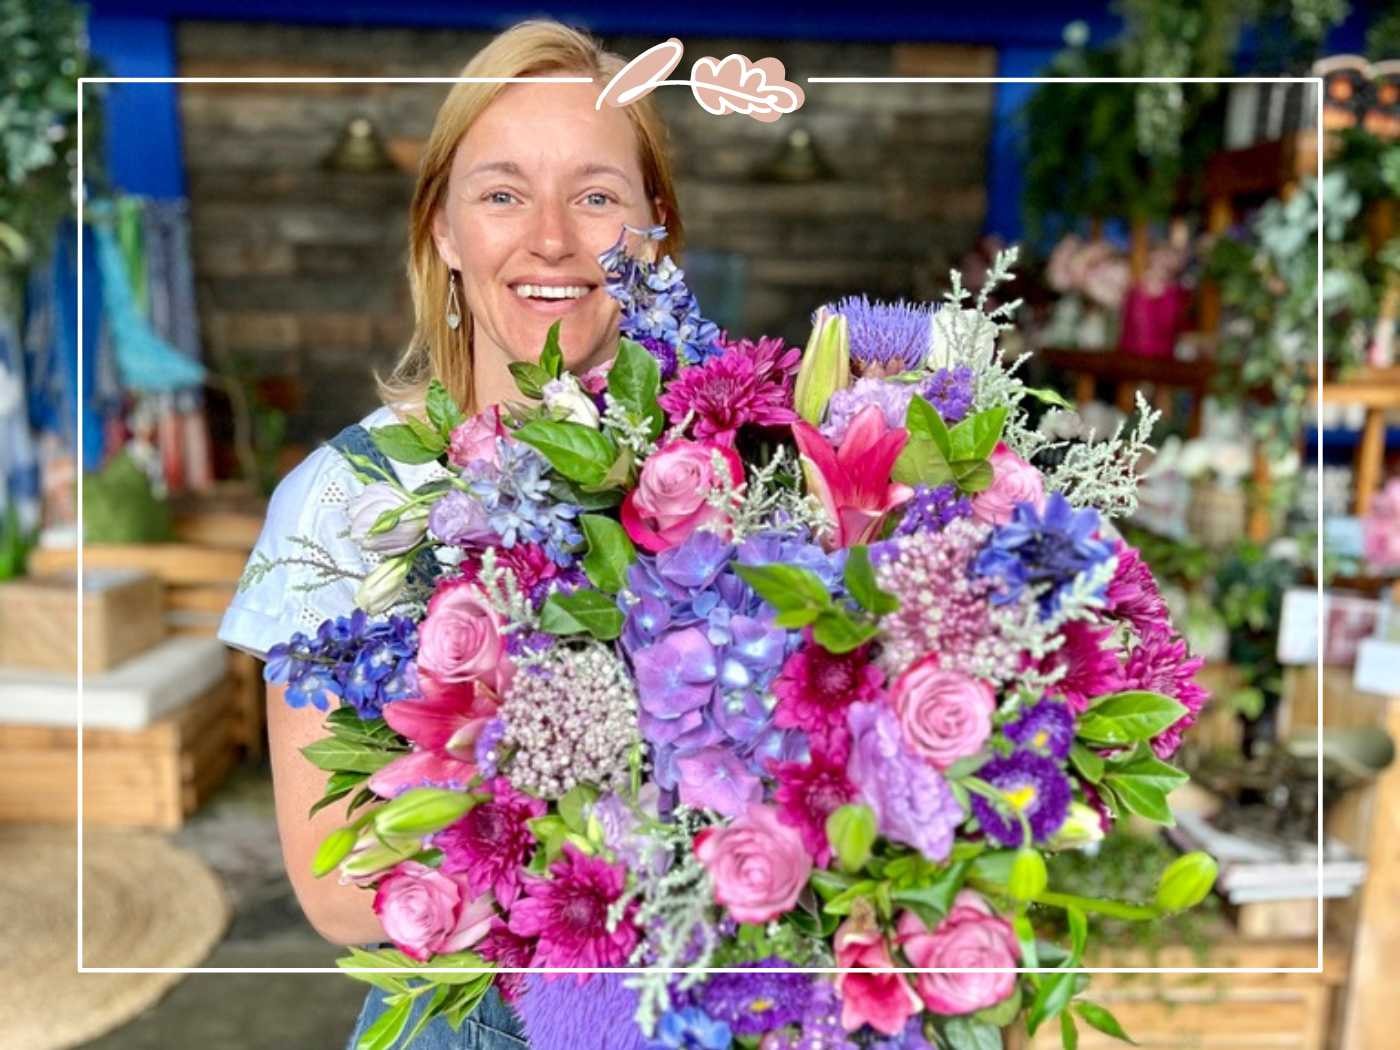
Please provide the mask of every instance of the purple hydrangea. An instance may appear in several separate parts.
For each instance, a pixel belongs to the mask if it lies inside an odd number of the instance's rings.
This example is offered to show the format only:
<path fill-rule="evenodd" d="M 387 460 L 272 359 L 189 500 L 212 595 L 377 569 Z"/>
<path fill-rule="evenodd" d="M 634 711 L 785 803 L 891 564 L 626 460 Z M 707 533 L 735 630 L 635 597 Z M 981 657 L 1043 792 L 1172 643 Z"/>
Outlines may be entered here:
<path fill-rule="evenodd" d="M 892 841 L 907 844 L 935 862 L 945 861 L 951 851 L 955 829 L 966 815 L 942 775 L 907 748 L 897 718 L 889 706 L 881 702 L 857 703 L 850 705 L 847 717 L 853 739 L 847 769 L 851 781 L 858 786 L 863 801 L 875 811 L 879 832 Z"/>
<path fill-rule="evenodd" d="M 980 795 L 973 795 L 971 802 L 973 812 L 987 837 L 1005 847 L 1020 847 L 1024 840 L 1022 816 L 1029 826 L 1032 842 L 1044 842 L 1058 830 L 1064 822 L 1071 799 L 1071 786 L 1064 772 L 1054 760 L 1027 750 L 1017 750 L 1010 755 L 993 758 L 977 771 L 978 778 L 998 789 L 1004 797 L 1000 806 Z"/>
<path fill-rule="evenodd" d="M 861 375 L 888 376 L 918 368 L 929 352 L 932 334 L 932 319 L 937 307 L 900 301 L 896 303 L 873 302 L 863 295 L 847 297 L 825 308 L 828 312 L 842 315 L 847 322 L 852 370 Z"/>
<path fill-rule="evenodd" d="M 956 485 L 950 483 L 932 488 L 923 485 L 915 486 L 913 497 L 902 508 L 903 516 L 892 535 L 902 536 L 920 532 L 939 532 L 949 523 L 958 518 L 970 517 L 973 513 L 971 500 L 961 495 Z"/>
<path fill-rule="evenodd" d="M 807 1010 L 812 996 L 812 978 L 806 974 L 795 971 L 791 973 L 727 973 L 714 975 L 694 994 L 694 998 L 710 1017 L 724 1021 L 736 1036 L 759 1035 L 800 1021 Z M 779 957 L 768 957 L 744 965 L 768 968 L 786 967 L 792 965 Z"/>
<path fill-rule="evenodd" d="M 960 366 L 956 368 L 939 369 L 920 385 L 919 394 L 936 409 L 945 423 L 952 426 L 966 418 L 972 406 L 974 377 L 971 366 Z"/>
<path fill-rule="evenodd" d="M 353 706 L 363 720 L 379 718 L 384 703 L 419 695 L 416 664 L 418 629 L 412 618 L 397 616 L 371 621 L 365 611 L 357 608 L 352 615 L 323 621 L 313 639 L 298 631 L 288 642 L 274 645 L 269 651 L 263 677 L 269 682 L 287 683 L 286 700 L 291 707 L 302 707 L 310 703 L 323 712 L 329 708 L 328 695 L 335 695 Z"/>
<path fill-rule="evenodd" d="M 1093 508 L 1075 510 L 1060 492 L 1052 492 L 1046 499 L 1043 514 L 1028 502 L 1017 504 L 1010 521 L 996 528 L 970 568 L 974 575 L 999 579 L 1002 588 L 991 598 L 995 605 L 1016 600 L 1026 586 L 1048 585 L 1039 598 L 1040 614 L 1047 617 L 1057 610 L 1061 593 L 1074 583 L 1075 578 L 1114 556 L 1112 544 L 1096 537 L 1099 527 L 1099 515 Z"/>
<path fill-rule="evenodd" d="M 1074 717 L 1067 704 L 1046 697 L 1028 709 L 1015 721 L 1005 726 L 1004 733 L 1010 740 L 1026 749 L 1059 761 L 1065 760 L 1068 756 L 1075 733 Z"/>

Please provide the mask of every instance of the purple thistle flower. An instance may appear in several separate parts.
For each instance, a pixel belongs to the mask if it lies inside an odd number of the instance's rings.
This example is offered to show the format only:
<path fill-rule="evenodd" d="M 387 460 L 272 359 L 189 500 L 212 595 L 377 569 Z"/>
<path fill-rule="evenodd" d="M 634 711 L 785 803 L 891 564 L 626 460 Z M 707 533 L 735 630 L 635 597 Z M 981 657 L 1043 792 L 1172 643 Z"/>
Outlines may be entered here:
<path fill-rule="evenodd" d="M 1032 842 L 1043 842 L 1055 833 L 1064 822 L 1071 799 L 1071 787 L 1068 779 L 1055 761 L 1027 750 L 1017 750 L 1009 756 L 997 757 L 984 764 L 976 773 L 979 778 L 1002 792 L 1005 802 L 999 806 L 981 795 L 973 795 L 971 802 L 973 813 L 988 838 L 1006 847 L 1020 847 L 1023 843 L 1022 815 L 1029 824 Z"/>
<path fill-rule="evenodd" d="M 1067 758 L 1074 737 L 1075 727 L 1074 716 L 1067 704 L 1056 700 L 1045 698 L 1026 710 L 1019 719 L 1005 726 L 1004 732 L 1008 739 L 1031 751 L 1061 761 Z"/>
<path fill-rule="evenodd" d="M 864 295 L 847 297 L 826 308 L 828 312 L 845 316 L 848 326 L 852 369 L 861 375 L 887 376 L 918 368 L 929 352 L 932 333 L 932 320 L 936 307 L 899 301 L 893 304 L 870 300 Z"/>
<path fill-rule="evenodd" d="M 970 517 L 972 513 L 971 499 L 961 496 L 956 486 L 950 483 L 933 488 L 921 485 L 915 487 L 915 494 L 903 508 L 903 517 L 892 535 L 897 536 L 909 535 L 918 532 L 939 532 L 954 519 Z"/>
<path fill-rule="evenodd" d="M 964 419 L 972 407 L 974 375 L 970 366 L 960 366 L 952 369 L 944 368 L 937 371 L 920 386 L 919 394 L 935 408 L 945 423 L 951 426 Z"/>
<path fill-rule="evenodd" d="M 726 1023 L 734 1034 L 740 1036 L 759 1035 L 801 1020 L 808 1008 L 812 997 L 813 978 L 801 972 L 788 973 L 718 974 L 711 977 L 695 994 L 695 999 L 709 1016 Z M 774 955 L 743 965 L 768 968 L 785 967 L 792 964 Z"/>

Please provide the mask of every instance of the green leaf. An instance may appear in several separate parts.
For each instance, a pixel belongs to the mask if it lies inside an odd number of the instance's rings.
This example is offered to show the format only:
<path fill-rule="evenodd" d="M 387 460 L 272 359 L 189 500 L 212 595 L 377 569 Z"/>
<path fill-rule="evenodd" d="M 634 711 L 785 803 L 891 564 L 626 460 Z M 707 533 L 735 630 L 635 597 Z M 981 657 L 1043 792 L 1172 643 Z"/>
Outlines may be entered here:
<path fill-rule="evenodd" d="M 831 595 L 819 577 L 809 570 L 780 564 L 766 564 L 758 565 L 734 564 L 734 571 L 750 585 L 759 596 L 779 611 L 802 609 L 825 609 L 832 606 Z"/>
<path fill-rule="evenodd" d="M 1022 965 L 1028 968 L 1037 969 L 1040 965 L 1035 931 L 1028 917 L 1024 913 L 1015 916 L 1012 921 L 1013 928 L 1019 945 L 1021 949 Z"/>
<path fill-rule="evenodd" d="M 1009 881 L 1011 868 L 1015 857 L 1015 850 L 1001 849 L 982 853 L 973 860 L 970 875 L 972 879 L 1002 888 L 1006 887 Z"/>
<path fill-rule="evenodd" d="M 309 817 L 313 817 L 324 808 L 344 798 L 354 788 L 348 787 L 343 789 L 329 792 L 310 807 L 308 814 Z"/>
<path fill-rule="evenodd" d="M 525 397 L 535 400 L 541 400 L 543 396 L 543 387 L 552 377 L 542 368 L 537 364 L 525 362 L 512 362 L 507 366 L 515 382 L 517 387 Z"/>
<path fill-rule="evenodd" d="M 390 459 L 406 464 L 423 464 L 436 460 L 441 450 L 441 445 L 435 448 L 425 444 L 411 426 L 404 424 L 394 424 L 389 426 L 374 428 L 371 432 L 372 441 L 379 450 Z"/>
<path fill-rule="evenodd" d="M 558 812 L 568 829 L 577 833 L 584 833 L 586 825 L 584 809 L 597 800 L 597 790 L 586 784 L 578 784 L 558 800 Z"/>
<path fill-rule="evenodd" d="M 1074 409 L 1075 405 L 1053 389 L 1025 387 L 1024 392 L 1045 404 L 1066 409 Z"/>
<path fill-rule="evenodd" d="M 878 631 L 876 624 L 857 621 L 843 609 L 836 606 L 820 611 L 813 624 L 813 639 L 829 652 L 838 654 L 852 651 L 874 638 Z"/>
<path fill-rule="evenodd" d="M 416 999 L 410 997 L 406 997 L 389 1006 L 383 1014 L 375 1020 L 361 1036 L 354 1050 L 392 1050 L 407 1026 Z"/>
<path fill-rule="evenodd" d="M 876 615 L 883 615 L 898 610 L 899 602 L 893 595 L 880 589 L 876 582 L 866 546 L 861 545 L 848 549 L 844 572 L 844 578 L 849 594 L 866 610 Z"/>
<path fill-rule="evenodd" d="M 784 610 L 775 616 L 774 621 L 777 625 L 786 629 L 798 629 L 813 623 L 823 610 L 813 607 L 803 607 L 795 609 Z"/>
<path fill-rule="evenodd" d="M 663 414 L 657 402 L 660 385 L 660 370 L 656 360 L 640 343 L 624 338 L 619 341 L 618 352 L 607 378 L 609 393 L 638 416 L 649 420 L 648 436 L 654 440 L 660 434 L 664 424 Z"/>
<path fill-rule="evenodd" d="M 1104 759 L 1095 752 L 1082 744 L 1075 742 L 1071 745 L 1070 756 L 1071 762 L 1084 778 L 1091 783 L 1096 784 L 1100 782 L 1105 768 Z"/>
<path fill-rule="evenodd" d="M 331 772 L 344 771 L 364 773 L 375 773 L 402 753 L 356 744 L 332 737 L 313 742 L 300 750 L 305 757 L 319 768 Z"/>
<path fill-rule="evenodd" d="M 563 368 L 563 357 L 559 341 L 559 334 L 562 321 L 556 321 L 548 330 L 544 346 L 540 354 L 539 363 L 542 370 L 548 375 L 549 379 L 556 379 L 561 375 Z"/>
<path fill-rule="evenodd" d="M 1080 715 L 1076 732 L 1081 738 L 1100 744 L 1124 744 L 1149 739 L 1176 722 L 1187 713 L 1185 706 L 1171 697 L 1149 691 L 1129 691 L 1107 696 L 1097 701 Z"/>
<path fill-rule="evenodd" d="M 1013 986 L 1012 993 L 996 1005 L 978 1011 L 971 1015 L 974 1019 L 1001 1029 L 1013 1023 L 1020 1013 L 1022 1004 L 1022 998 L 1021 989 L 1019 983 Z"/>
<path fill-rule="evenodd" d="M 941 416 L 931 403 L 916 393 L 912 398 L 906 414 L 906 427 L 911 435 L 916 434 L 928 437 L 947 461 L 955 458 L 953 442 L 949 431 Z"/>
<path fill-rule="evenodd" d="M 857 880 L 852 876 L 842 873 L 825 869 L 814 869 L 809 880 L 809 884 L 819 897 L 825 900 L 831 900 L 853 885 Z"/>
<path fill-rule="evenodd" d="M 617 457 L 617 446 L 607 435 L 582 424 L 565 421 L 536 420 L 522 426 L 513 433 L 516 438 L 540 451 L 554 468 L 565 477 L 584 485 L 596 485 L 604 480 Z"/>
<path fill-rule="evenodd" d="M 446 984 L 440 984 L 435 988 L 430 1000 L 414 1026 L 409 1031 L 405 1039 L 405 1047 L 413 1046 L 414 1041 L 426 1026 L 441 1012 L 443 1004 L 451 992 L 450 986 Z"/>
<path fill-rule="evenodd" d="M 856 900 L 862 898 L 872 898 L 880 883 L 875 880 L 865 879 L 852 885 L 827 901 L 823 907 L 825 913 L 835 915 L 844 915 L 849 913 Z"/>
<path fill-rule="evenodd" d="M 1078 1030 L 1071 1013 L 1066 1011 L 1061 1013 L 1060 1018 L 1062 1045 L 1063 1050 L 1078 1050 L 1079 1041 L 1078 1036 Z"/>
<path fill-rule="evenodd" d="M 453 429 L 465 421 L 466 417 L 439 379 L 434 379 L 430 381 L 426 399 L 426 409 L 430 421 L 444 439 L 448 439 Z"/>
<path fill-rule="evenodd" d="M 969 861 L 959 861 L 949 865 L 932 878 L 918 886 L 896 888 L 892 894 L 893 901 L 898 904 L 917 905 L 930 909 L 940 917 L 946 915 L 956 894 L 962 887 L 969 868 Z"/>
<path fill-rule="evenodd" d="M 1000 1029 L 992 1025 L 966 1017 L 951 1017 L 943 1027 L 944 1039 L 952 1050 L 1002 1050 L 1003 1042 Z"/>
<path fill-rule="evenodd" d="M 635 488 L 634 455 L 630 448 L 624 446 L 618 449 L 617 457 L 609 467 L 603 479 L 596 484 L 582 486 L 585 491 L 601 492 Z"/>
<path fill-rule="evenodd" d="M 446 439 L 436 428 L 429 425 L 416 417 L 411 415 L 406 417 L 406 424 L 412 431 L 424 448 L 434 450 L 439 455 L 446 447 L 447 443 Z"/>
<path fill-rule="evenodd" d="M 1088 1001 L 1082 1001 L 1075 1004 L 1074 1009 L 1085 1022 L 1097 1030 L 1112 1037 L 1133 1045 L 1138 1045 L 1125 1031 L 1114 1015 L 1104 1007 Z"/>
<path fill-rule="evenodd" d="M 892 480 L 909 485 L 925 485 L 934 487 L 953 481 L 954 475 L 946 456 L 929 436 L 911 433 L 908 441 L 894 464 L 891 474 Z"/>
<path fill-rule="evenodd" d="M 975 494 L 988 488 L 994 480 L 994 470 L 986 460 L 957 460 L 949 465 L 956 483 L 961 491 L 967 494 Z"/>
<path fill-rule="evenodd" d="M 826 821 L 826 835 L 843 870 L 854 872 L 862 869 L 868 860 L 877 835 L 876 817 L 873 810 L 868 806 L 856 802 L 840 806 L 831 812 Z"/>
<path fill-rule="evenodd" d="M 408 984 L 407 979 L 388 974 L 361 972 L 361 968 L 377 968 L 396 964 L 381 957 L 381 953 L 369 951 L 353 946 L 348 946 L 349 956 L 335 959 L 337 965 L 346 971 L 348 976 L 379 988 L 391 994 L 408 992 Z"/>
<path fill-rule="evenodd" d="M 625 618 L 614 599 L 598 590 L 583 589 L 567 594 L 553 592 L 540 610 L 540 629 L 546 632 L 557 635 L 587 634 L 600 641 L 612 641 L 620 635 Z"/>
<path fill-rule="evenodd" d="M 949 431 L 950 443 L 949 460 L 985 460 L 991 455 L 1001 437 L 1008 411 L 1004 405 L 976 413 L 959 423 Z"/>
<path fill-rule="evenodd" d="M 621 502 L 623 495 L 618 489 L 609 489 L 597 492 L 588 492 L 576 483 L 557 476 L 551 482 L 548 490 L 551 496 L 558 500 L 572 503 L 589 512 L 611 509 Z"/>
<path fill-rule="evenodd" d="M 1110 789 L 1125 808 L 1148 819 L 1170 826 L 1174 823 L 1165 797 L 1188 779 L 1187 774 L 1157 759 L 1144 745 L 1126 760 L 1109 762 L 1101 784 Z"/>
<path fill-rule="evenodd" d="M 1065 912 L 1071 938 L 1071 953 L 1069 964 L 1072 968 L 1081 965 L 1087 943 L 1088 927 L 1086 915 L 1082 909 L 1071 905 L 1066 908 Z"/>
<path fill-rule="evenodd" d="M 635 548 L 622 526 L 611 518 L 594 514 L 584 514 L 580 520 L 588 545 L 588 551 L 581 562 L 588 578 L 599 590 L 615 593 L 622 589 L 626 581 L 627 568 L 636 560 Z"/>
<path fill-rule="evenodd" d="M 1044 975 L 1028 1010 L 1026 1018 L 1026 1025 L 1029 1034 L 1034 1035 L 1040 1025 L 1055 1018 L 1065 1007 L 1075 991 L 1075 973 L 1058 973 Z"/>

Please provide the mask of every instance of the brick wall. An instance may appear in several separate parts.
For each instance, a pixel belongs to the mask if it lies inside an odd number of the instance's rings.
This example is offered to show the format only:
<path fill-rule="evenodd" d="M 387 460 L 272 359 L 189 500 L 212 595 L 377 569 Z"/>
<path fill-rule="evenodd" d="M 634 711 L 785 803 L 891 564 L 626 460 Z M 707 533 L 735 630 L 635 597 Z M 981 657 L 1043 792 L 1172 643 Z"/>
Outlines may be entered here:
<path fill-rule="evenodd" d="M 405 273 L 405 227 L 415 143 L 427 135 L 444 85 L 185 85 L 181 86 L 181 114 L 204 336 L 211 355 L 235 355 L 260 374 L 285 377 L 308 394 L 292 414 L 289 439 L 302 442 L 322 439 L 376 404 L 368 369 L 387 369 L 409 336 L 411 316 Z M 749 278 L 741 331 L 804 339 L 809 311 L 833 296 L 864 290 L 885 297 L 942 295 L 946 270 L 981 229 L 993 88 L 989 85 L 803 85 L 808 97 L 802 110 L 770 126 L 736 116 L 719 119 L 704 112 L 683 88 L 662 88 L 656 94 L 671 128 L 678 189 L 691 247 L 743 253 Z M 393 76 L 453 75 L 490 36 L 464 32 L 188 22 L 178 29 L 180 75 Z M 996 59 L 989 49 L 930 44 L 862 45 L 719 38 L 688 38 L 686 56 L 775 55 L 798 82 L 810 75 L 992 75 Z M 320 165 L 350 118 L 367 114 L 407 170 L 369 175 L 325 171 Z M 832 181 L 794 186 L 754 182 L 750 174 L 774 155 L 789 131 L 805 127 L 838 174 Z M 656 42 L 650 38 L 616 37 L 604 42 L 629 56 Z"/>

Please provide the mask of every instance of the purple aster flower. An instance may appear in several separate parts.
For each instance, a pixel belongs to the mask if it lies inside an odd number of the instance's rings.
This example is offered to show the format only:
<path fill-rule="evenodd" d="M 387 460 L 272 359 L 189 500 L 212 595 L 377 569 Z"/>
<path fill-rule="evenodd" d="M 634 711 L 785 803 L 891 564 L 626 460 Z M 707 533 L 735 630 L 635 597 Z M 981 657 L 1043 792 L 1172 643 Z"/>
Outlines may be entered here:
<path fill-rule="evenodd" d="M 1003 587 L 992 598 L 993 604 L 1004 604 L 1017 598 L 1027 585 L 1049 584 L 1038 600 L 1042 616 L 1049 616 L 1057 609 L 1061 592 L 1072 584 L 1076 577 L 1114 556 L 1113 546 L 1095 536 L 1099 527 L 1098 512 L 1091 508 L 1075 510 L 1060 492 L 1052 492 L 1046 499 L 1043 515 L 1030 503 L 1017 504 L 1011 521 L 996 528 L 972 564 L 973 575 L 999 579 Z"/>
<path fill-rule="evenodd" d="M 660 373 L 660 379 L 663 384 L 670 381 L 676 374 L 678 366 L 676 350 L 672 345 L 662 340 L 650 337 L 644 337 L 637 341 L 657 360 Z"/>
<path fill-rule="evenodd" d="M 888 839 L 911 846 L 933 861 L 945 861 L 952 847 L 954 830 L 966 815 L 942 776 L 907 749 L 895 714 L 885 703 L 877 702 L 852 704 L 848 711 L 848 723 L 853 737 L 847 773 L 877 817 L 879 831 Z"/>
<path fill-rule="evenodd" d="M 951 426 L 963 420 L 971 409 L 973 398 L 974 375 L 970 366 L 960 366 L 956 368 L 944 368 L 937 371 L 919 387 L 919 394 L 936 409 L 945 423 Z"/>
<path fill-rule="evenodd" d="M 801 1020 L 811 1001 L 813 981 L 807 973 L 793 973 L 714 974 L 693 996 L 708 1015 L 727 1024 L 735 1036 L 759 1035 Z M 772 956 L 744 965 L 767 968 L 786 967 L 792 965 L 781 957 Z"/>
<path fill-rule="evenodd" d="M 946 484 L 932 488 L 921 485 L 915 487 L 915 495 L 902 507 L 903 515 L 893 534 L 897 536 L 909 535 L 918 532 L 940 532 L 951 520 L 972 516 L 971 499 L 961 496 L 955 484 Z"/>
<path fill-rule="evenodd" d="M 828 312 L 840 314 L 846 318 L 849 333 L 852 370 L 861 375 L 887 376 L 917 368 L 928 354 L 932 335 L 932 317 L 937 307 L 900 301 L 893 304 L 870 300 L 864 296 L 850 296 L 826 308 Z"/>
<path fill-rule="evenodd" d="M 987 837 L 1003 846 L 1018 847 L 1023 844 L 1022 816 L 1028 824 L 1033 842 L 1043 842 L 1055 833 L 1064 822 L 1071 799 L 1071 788 L 1068 778 L 1054 760 L 1027 750 L 1017 750 L 1009 756 L 997 757 L 984 764 L 977 772 L 978 778 L 998 789 L 1004 796 L 1000 806 L 980 795 L 973 795 L 971 802 L 973 812 Z"/>
<path fill-rule="evenodd" d="M 1020 718 L 1004 727 L 1004 732 L 1009 739 L 1027 749 L 1060 761 L 1067 759 L 1075 731 L 1075 722 L 1073 714 L 1066 703 L 1046 698 L 1024 711 Z"/>
<path fill-rule="evenodd" d="M 693 1006 L 665 1014 L 659 1023 L 655 1037 L 649 1045 L 649 1050 L 727 1050 L 732 1044 L 732 1035 L 728 1026 L 722 1021 L 712 1018 L 699 1008 Z"/>

